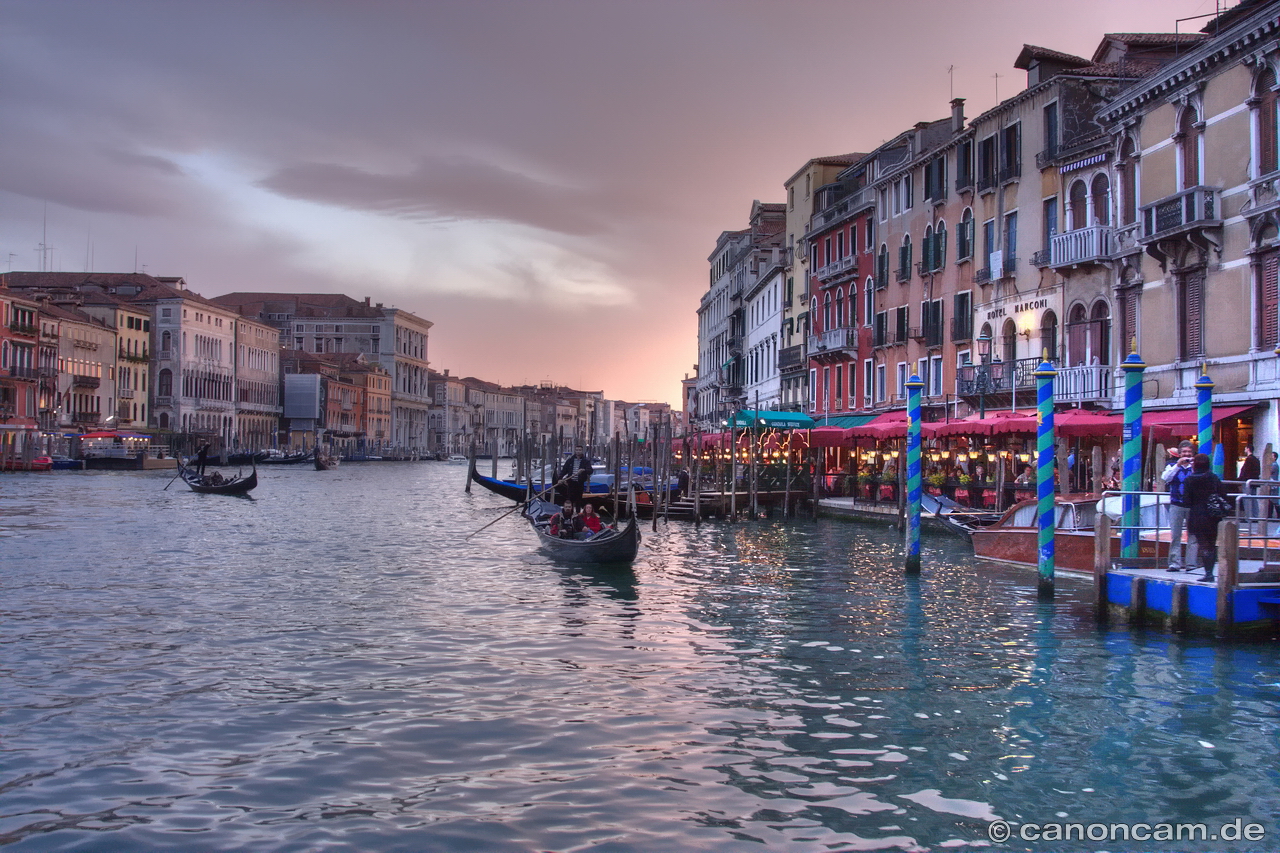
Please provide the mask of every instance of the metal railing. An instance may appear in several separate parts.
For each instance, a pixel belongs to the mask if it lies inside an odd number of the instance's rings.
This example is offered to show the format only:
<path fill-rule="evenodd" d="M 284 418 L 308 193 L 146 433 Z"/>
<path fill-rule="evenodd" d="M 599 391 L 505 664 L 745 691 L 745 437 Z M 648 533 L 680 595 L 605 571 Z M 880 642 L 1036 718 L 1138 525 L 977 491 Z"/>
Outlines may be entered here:
<path fill-rule="evenodd" d="M 1054 389 L 1055 399 L 1065 402 L 1078 402 L 1104 400 L 1112 397 L 1114 380 L 1113 371 L 1110 365 L 1083 365 L 1079 366 L 1059 368 L 1054 381 Z"/>
<path fill-rule="evenodd" d="M 1206 227 L 1221 226 L 1222 222 L 1217 189 L 1204 186 L 1196 186 L 1141 207 L 1141 218 L 1143 225 L 1140 241 L 1147 242 L 1167 236 L 1172 236 L 1194 227 Z"/>

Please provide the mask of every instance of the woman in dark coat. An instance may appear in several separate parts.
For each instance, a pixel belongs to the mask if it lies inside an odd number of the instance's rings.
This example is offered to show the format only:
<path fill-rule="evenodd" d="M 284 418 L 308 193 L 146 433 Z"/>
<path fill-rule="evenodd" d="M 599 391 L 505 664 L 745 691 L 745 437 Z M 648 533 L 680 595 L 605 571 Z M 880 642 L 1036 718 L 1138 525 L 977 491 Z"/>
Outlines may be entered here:
<path fill-rule="evenodd" d="M 1205 573 L 1202 580 L 1213 581 L 1217 555 L 1216 544 L 1219 520 L 1209 514 L 1207 506 L 1211 494 L 1223 494 L 1223 483 L 1210 469 L 1210 458 L 1201 452 L 1193 458 L 1192 474 L 1184 480 L 1184 498 L 1189 507 L 1187 530 L 1197 543 L 1199 556 Z"/>

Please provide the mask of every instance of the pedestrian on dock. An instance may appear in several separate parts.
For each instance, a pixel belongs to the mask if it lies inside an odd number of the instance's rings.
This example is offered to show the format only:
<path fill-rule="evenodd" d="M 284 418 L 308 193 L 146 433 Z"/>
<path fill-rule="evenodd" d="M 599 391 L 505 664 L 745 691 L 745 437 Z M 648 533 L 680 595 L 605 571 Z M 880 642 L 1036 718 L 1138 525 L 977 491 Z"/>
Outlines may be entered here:
<path fill-rule="evenodd" d="M 1194 538 L 1187 550 L 1187 558 L 1184 563 L 1183 532 L 1187 524 L 1189 508 L 1184 491 L 1184 483 L 1193 473 L 1192 468 L 1195 455 L 1192 443 L 1188 439 L 1179 443 L 1177 455 L 1170 460 L 1161 476 L 1163 482 L 1168 485 L 1170 500 L 1170 541 L 1167 572 L 1177 572 L 1194 565 L 1196 555 Z"/>
<path fill-rule="evenodd" d="M 1187 519 L 1187 528 L 1196 546 L 1204 571 L 1203 581 L 1213 581 L 1217 556 L 1216 543 L 1220 518 L 1210 512 L 1209 502 L 1212 495 L 1224 495 L 1222 481 L 1211 470 L 1211 461 L 1209 455 L 1201 453 L 1194 456 L 1192 464 L 1192 474 L 1183 482 L 1184 496 L 1189 508 Z"/>

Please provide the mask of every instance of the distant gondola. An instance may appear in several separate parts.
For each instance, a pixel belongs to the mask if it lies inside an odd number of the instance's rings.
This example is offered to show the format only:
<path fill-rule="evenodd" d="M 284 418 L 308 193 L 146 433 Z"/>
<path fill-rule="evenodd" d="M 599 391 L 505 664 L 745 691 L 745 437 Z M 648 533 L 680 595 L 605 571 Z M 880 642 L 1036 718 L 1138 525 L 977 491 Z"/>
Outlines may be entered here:
<path fill-rule="evenodd" d="M 516 502 L 521 502 L 530 496 L 530 490 L 523 484 L 508 480 L 497 479 L 479 474 L 474 465 L 469 468 L 468 476 L 470 481 L 497 495 Z M 585 494 L 599 506 L 606 507 L 612 506 L 613 497 L 607 484 L 591 483 L 591 490 Z M 635 512 L 642 518 L 651 517 L 653 507 L 649 491 L 633 485 L 636 498 Z M 535 482 L 532 492 L 537 496 L 541 495 L 552 496 L 554 482 L 539 484 Z M 628 513 L 628 503 L 625 491 L 618 496 L 620 514 L 624 515 Z M 561 495 L 554 496 L 562 500 Z"/>
<path fill-rule="evenodd" d="M 280 454 L 273 452 L 269 452 L 266 458 L 257 460 L 257 464 L 276 465 L 281 465 L 298 464 L 311 461 L 313 457 L 313 451 L 307 450 L 305 451 L 297 451 L 292 453 Z"/>
<path fill-rule="evenodd" d="M 314 455 L 314 465 L 316 470 L 329 470 L 338 467 L 339 463 L 339 457 L 335 455 L 324 454 L 317 451 Z"/>
<path fill-rule="evenodd" d="M 565 539 L 550 535 L 547 531 L 550 518 L 560 509 L 555 503 L 539 500 L 531 500 L 524 510 L 525 516 L 538 537 L 542 548 L 557 558 L 569 562 L 600 564 L 629 564 L 636 558 L 641 537 L 636 519 L 632 517 L 622 529 L 602 531 L 588 540 Z"/>
<path fill-rule="evenodd" d="M 213 482 L 211 475 L 201 475 L 195 470 L 179 464 L 179 475 L 194 492 L 211 494 L 244 495 L 256 487 L 257 481 L 256 465 L 248 476 L 236 476 L 218 483 Z"/>

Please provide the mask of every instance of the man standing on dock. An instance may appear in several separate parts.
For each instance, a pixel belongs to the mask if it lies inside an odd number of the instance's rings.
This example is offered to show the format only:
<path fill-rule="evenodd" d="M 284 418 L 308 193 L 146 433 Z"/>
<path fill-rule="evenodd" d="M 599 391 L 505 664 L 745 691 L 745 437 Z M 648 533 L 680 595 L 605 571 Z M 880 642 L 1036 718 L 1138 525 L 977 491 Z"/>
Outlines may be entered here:
<path fill-rule="evenodd" d="M 1162 474 L 1162 480 L 1169 486 L 1170 506 L 1170 540 L 1167 572 L 1181 571 L 1186 566 L 1195 564 L 1195 542 L 1193 538 L 1188 548 L 1187 561 L 1183 560 L 1183 532 L 1186 525 L 1189 509 L 1185 496 L 1184 483 L 1186 479 L 1192 472 L 1192 464 L 1195 453 L 1191 441 L 1183 440 L 1179 445 L 1178 456 L 1171 460 Z"/>

